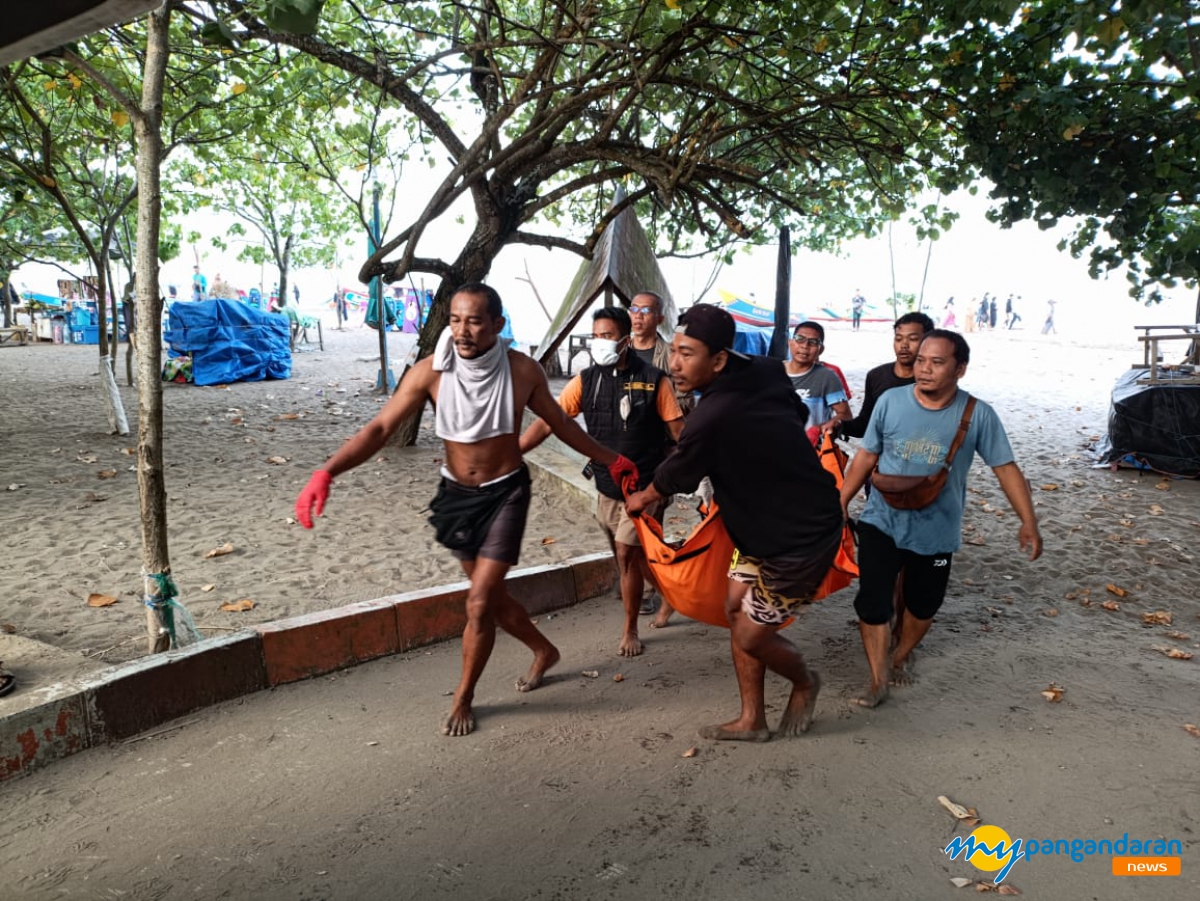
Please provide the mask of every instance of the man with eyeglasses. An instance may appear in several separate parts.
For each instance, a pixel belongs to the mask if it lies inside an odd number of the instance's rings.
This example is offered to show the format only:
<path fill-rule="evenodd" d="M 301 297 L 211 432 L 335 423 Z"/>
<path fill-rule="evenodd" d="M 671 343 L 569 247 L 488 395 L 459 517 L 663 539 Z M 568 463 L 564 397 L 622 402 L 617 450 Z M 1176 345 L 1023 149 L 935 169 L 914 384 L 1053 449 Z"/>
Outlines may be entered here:
<path fill-rule="evenodd" d="M 784 365 L 794 391 L 804 402 L 810 412 L 806 432 L 815 447 L 819 443 L 822 433 L 833 431 L 843 422 L 851 418 L 847 391 L 838 375 L 819 361 L 824 347 L 824 329 L 818 322 L 801 322 L 794 330 L 789 343 L 790 357 Z"/>
<path fill-rule="evenodd" d="M 659 369 L 665 373 L 669 372 L 670 358 L 670 343 L 663 339 L 658 330 L 664 320 L 662 298 L 656 293 L 649 291 L 643 291 L 634 296 L 629 309 L 631 321 L 631 348 L 636 355 L 645 362 Z"/>
<path fill-rule="evenodd" d="M 634 461 L 640 474 L 637 490 L 646 488 L 657 466 L 665 459 L 669 439 L 676 440 L 683 429 L 683 415 L 676 400 L 672 382 L 663 371 L 644 361 L 632 348 L 630 315 L 619 307 L 604 307 L 593 313 L 593 338 L 589 349 L 595 364 L 582 370 L 567 384 L 557 402 L 571 419 L 583 414 L 588 434 L 605 447 L 620 448 L 619 452 Z M 635 529 L 625 509 L 622 489 L 603 466 L 588 466 L 598 491 L 596 516 L 611 544 L 618 565 L 625 622 L 617 653 L 627 658 L 644 653 L 638 633 L 638 620 L 645 583 L 646 559 Z M 548 437 L 551 427 L 541 418 L 526 430 L 520 440 L 521 453 L 528 453 Z"/>

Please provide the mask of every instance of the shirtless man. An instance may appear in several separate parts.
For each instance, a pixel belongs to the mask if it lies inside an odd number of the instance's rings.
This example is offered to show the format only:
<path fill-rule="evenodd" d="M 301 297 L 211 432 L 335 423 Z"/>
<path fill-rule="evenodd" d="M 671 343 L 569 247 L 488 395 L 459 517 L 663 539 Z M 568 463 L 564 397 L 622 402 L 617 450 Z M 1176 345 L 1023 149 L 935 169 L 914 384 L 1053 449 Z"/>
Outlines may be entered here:
<path fill-rule="evenodd" d="M 526 406 L 543 419 L 565 444 L 608 468 L 615 481 L 637 470 L 631 461 L 598 444 L 563 413 L 551 394 L 543 371 L 531 358 L 507 348 L 498 338 L 505 323 L 500 296 L 488 285 L 473 283 L 461 286 L 450 300 L 450 322 L 432 355 L 415 364 L 381 412 L 316 471 L 296 502 L 297 519 L 306 528 L 312 528 L 312 514 L 321 515 L 334 477 L 364 463 L 385 446 L 402 421 L 420 411 L 428 400 L 436 404 L 438 436 L 446 442 L 443 480 L 430 507 L 439 542 L 451 549 L 471 581 L 466 601 L 462 677 L 442 733 L 453 736 L 467 735 L 476 727 L 472 707 L 475 688 L 493 648 L 497 625 L 529 647 L 535 657 L 527 674 L 516 682 L 517 691 L 533 691 L 560 657 L 559 651 L 535 628 L 526 610 L 505 590 L 504 579 L 510 567 L 517 563 L 530 497 L 530 479 L 518 446 L 520 413 Z"/>

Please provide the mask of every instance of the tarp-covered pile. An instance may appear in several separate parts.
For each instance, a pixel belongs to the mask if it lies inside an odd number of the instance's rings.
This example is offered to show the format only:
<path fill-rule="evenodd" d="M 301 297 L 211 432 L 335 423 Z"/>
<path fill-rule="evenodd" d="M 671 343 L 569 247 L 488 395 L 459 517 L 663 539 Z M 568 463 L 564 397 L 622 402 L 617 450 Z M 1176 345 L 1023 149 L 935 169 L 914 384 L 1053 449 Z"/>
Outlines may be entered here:
<path fill-rule="evenodd" d="M 169 327 L 163 338 L 174 352 L 192 356 L 194 383 L 201 385 L 288 378 L 291 372 L 290 330 L 287 317 L 281 314 L 263 312 L 238 301 L 214 299 L 200 302 L 175 302 L 169 310 Z"/>
<path fill-rule="evenodd" d="M 1131 369 L 1119 378 L 1113 390 L 1107 440 L 1100 449 L 1101 463 L 1120 463 L 1176 475 L 1200 477 L 1200 384 L 1178 373 L 1159 370 L 1159 382 L 1138 381 L 1146 376 L 1145 369 Z M 1171 384 L 1175 378 L 1182 380 L 1177 384 Z"/>

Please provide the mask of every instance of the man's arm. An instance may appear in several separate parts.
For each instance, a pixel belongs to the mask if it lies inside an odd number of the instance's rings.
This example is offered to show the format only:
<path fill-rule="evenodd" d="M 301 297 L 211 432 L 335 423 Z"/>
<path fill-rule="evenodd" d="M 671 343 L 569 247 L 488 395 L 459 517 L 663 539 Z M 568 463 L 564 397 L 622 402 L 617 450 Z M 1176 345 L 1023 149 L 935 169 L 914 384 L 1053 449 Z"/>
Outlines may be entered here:
<path fill-rule="evenodd" d="M 868 373 L 865 383 L 863 403 L 858 414 L 843 424 L 842 431 L 843 436 L 861 439 L 865 434 L 867 426 L 880 394 L 877 383 L 872 377 L 873 371 Z"/>
<path fill-rule="evenodd" d="M 519 444 L 520 452 L 524 455 L 535 449 L 549 437 L 552 430 L 545 420 L 539 418 L 526 429 L 519 438 Z"/>
<path fill-rule="evenodd" d="M 830 406 L 835 414 L 828 420 L 820 425 L 821 432 L 829 432 L 833 431 L 842 423 L 848 421 L 851 417 L 851 412 L 847 401 L 843 400 L 834 403 Z"/>
<path fill-rule="evenodd" d="M 855 454 L 844 476 L 843 485 L 841 489 L 841 502 L 844 514 L 848 519 L 848 507 L 851 500 L 858 494 L 877 464 L 879 455 L 860 448 Z"/>
<path fill-rule="evenodd" d="M 416 365 L 401 382 L 400 389 L 388 400 L 381 412 L 349 440 L 314 473 L 298 497 L 295 506 L 296 518 L 307 530 L 313 527 L 313 514 L 321 515 L 329 495 L 330 484 L 334 477 L 367 461 L 384 446 L 389 438 L 406 418 L 418 412 L 429 398 L 433 379 L 432 360 L 427 358 Z"/>
<path fill-rule="evenodd" d="M 568 418 L 574 419 L 580 414 L 582 407 L 582 380 L 580 375 L 576 375 L 566 386 L 557 401 L 558 406 L 564 411 Z M 522 454 L 526 454 L 540 445 L 552 433 L 549 424 L 543 419 L 538 419 L 520 436 L 519 445 Z"/>
<path fill-rule="evenodd" d="M 405 419 L 418 412 L 431 397 L 430 388 L 435 374 L 432 369 L 432 358 L 426 358 L 415 365 L 401 382 L 398 390 L 387 402 L 378 414 L 331 456 L 321 468 L 334 477 L 367 461 L 384 446 Z"/>
<path fill-rule="evenodd" d="M 1030 560 L 1036 560 L 1041 554 L 1043 546 L 1036 515 L 1028 482 L 1015 461 L 992 468 L 1014 512 L 1019 516 L 1021 523 L 1018 535 L 1020 549 L 1027 552 Z"/>
<path fill-rule="evenodd" d="M 684 419 L 681 417 L 664 423 L 673 441 L 678 442 L 684 427 Z"/>
<path fill-rule="evenodd" d="M 618 454 L 598 443 L 581 428 L 573 419 L 569 418 L 550 393 L 544 372 L 535 363 L 531 368 L 536 370 L 533 380 L 533 387 L 526 405 L 544 421 L 550 430 L 561 440 L 570 447 L 602 465 L 608 466 L 617 461 Z"/>

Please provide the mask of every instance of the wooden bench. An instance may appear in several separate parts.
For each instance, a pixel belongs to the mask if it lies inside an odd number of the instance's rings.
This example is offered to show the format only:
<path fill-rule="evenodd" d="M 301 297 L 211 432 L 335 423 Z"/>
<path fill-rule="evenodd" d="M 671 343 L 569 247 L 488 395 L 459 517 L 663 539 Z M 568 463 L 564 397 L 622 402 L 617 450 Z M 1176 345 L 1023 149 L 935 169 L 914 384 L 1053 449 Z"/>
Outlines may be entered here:
<path fill-rule="evenodd" d="M 1133 368 L 1149 370 L 1149 377 L 1138 381 L 1160 382 L 1159 371 L 1181 370 L 1167 377 L 1172 383 L 1187 382 L 1200 382 L 1193 368 L 1200 351 L 1200 325 L 1188 325 L 1134 326 L 1144 333 L 1137 340 L 1143 344 L 1144 359 L 1142 364 L 1134 364 Z M 1189 340 L 1190 346 L 1184 360 L 1193 364 L 1193 366 L 1167 366 L 1160 362 L 1161 354 L 1159 342 Z M 1177 330 L 1173 333 L 1162 333 L 1167 330 Z"/>
<path fill-rule="evenodd" d="M 5 343 L 14 342 L 23 346 L 27 344 L 29 337 L 29 328 L 22 326 L 17 326 L 6 328 L 0 328 L 0 345 Z"/>

